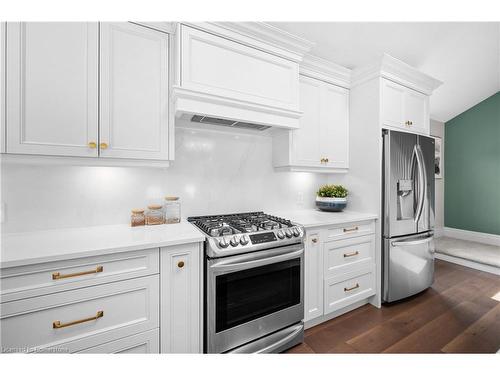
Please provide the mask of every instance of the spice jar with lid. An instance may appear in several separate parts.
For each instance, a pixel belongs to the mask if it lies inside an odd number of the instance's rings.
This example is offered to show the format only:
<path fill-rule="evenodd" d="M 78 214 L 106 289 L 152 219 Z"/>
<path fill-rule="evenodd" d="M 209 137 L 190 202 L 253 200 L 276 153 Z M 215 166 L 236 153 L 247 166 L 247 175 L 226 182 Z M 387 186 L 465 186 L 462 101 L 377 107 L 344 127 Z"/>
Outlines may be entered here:
<path fill-rule="evenodd" d="M 161 205 L 149 205 L 145 217 L 146 225 L 153 225 L 164 224 L 164 217 Z"/>
<path fill-rule="evenodd" d="M 181 203 L 179 197 L 171 196 L 166 196 L 165 199 L 164 211 L 165 219 L 165 223 L 170 224 L 175 223 L 179 223 L 181 220 Z"/>
<path fill-rule="evenodd" d="M 132 227 L 139 226 L 144 226 L 145 224 L 145 220 L 144 209 L 134 209 L 132 210 L 131 211 L 131 225 Z"/>

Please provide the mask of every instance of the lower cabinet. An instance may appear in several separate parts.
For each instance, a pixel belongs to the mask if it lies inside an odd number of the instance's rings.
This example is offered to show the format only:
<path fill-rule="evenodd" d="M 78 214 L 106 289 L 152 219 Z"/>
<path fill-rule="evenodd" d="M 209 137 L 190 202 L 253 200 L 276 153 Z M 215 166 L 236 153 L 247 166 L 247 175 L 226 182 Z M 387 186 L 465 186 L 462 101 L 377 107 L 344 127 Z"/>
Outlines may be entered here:
<path fill-rule="evenodd" d="M 159 275 L 152 275 L 133 279 L 35 297 L 9 302 L 1 303 L 1 317 L 0 322 L 2 347 L 14 350 L 23 348 L 28 352 L 76 352 L 108 342 L 157 328 L 159 324 Z"/>
<path fill-rule="evenodd" d="M 374 276 L 375 268 L 376 267 L 372 266 L 366 269 L 329 278 L 324 281 L 324 313 L 329 314 L 363 299 L 371 296 L 375 294 L 375 280 Z"/>
<path fill-rule="evenodd" d="M 95 353 L 132 354 L 155 354 L 159 353 L 159 329 L 155 329 L 120 339 L 100 345 L 77 352 L 79 353 Z"/>
<path fill-rule="evenodd" d="M 161 314 L 161 353 L 202 353 L 202 331 L 201 327 L 202 313 L 201 302 L 202 298 L 201 275 L 202 258 L 203 250 L 200 244 L 194 243 L 160 249 L 160 262 Z"/>
<path fill-rule="evenodd" d="M 305 309 L 305 320 L 307 321 L 319 317 L 323 315 L 323 256 L 322 245 L 320 241 L 320 231 L 316 230 L 307 234 L 306 241 L 305 270 L 305 293 L 304 297 Z"/>
<path fill-rule="evenodd" d="M 345 226 L 341 225 L 320 227 L 307 230 L 305 249 L 305 290 L 304 294 L 306 327 L 310 327 L 332 318 L 349 309 L 350 305 L 357 306 L 362 301 L 376 294 L 375 269 L 375 238 L 373 221 L 357 222 Z"/>

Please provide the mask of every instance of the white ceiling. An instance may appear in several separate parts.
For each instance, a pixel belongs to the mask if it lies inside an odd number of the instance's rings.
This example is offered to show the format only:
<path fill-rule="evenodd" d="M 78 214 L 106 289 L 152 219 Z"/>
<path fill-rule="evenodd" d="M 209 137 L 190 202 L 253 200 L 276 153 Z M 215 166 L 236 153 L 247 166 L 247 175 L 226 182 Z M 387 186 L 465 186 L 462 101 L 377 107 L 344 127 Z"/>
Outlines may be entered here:
<path fill-rule="evenodd" d="M 445 122 L 475 105 L 500 90 L 500 23 L 434 22 L 390 23 L 360 22 L 353 23 L 341 22 L 270 22 L 272 25 L 316 43 L 312 51 L 313 54 L 350 68 L 356 68 L 372 62 L 385 52 L 444 82 L 435 92 L 431 98 L 431 118 Z"/>

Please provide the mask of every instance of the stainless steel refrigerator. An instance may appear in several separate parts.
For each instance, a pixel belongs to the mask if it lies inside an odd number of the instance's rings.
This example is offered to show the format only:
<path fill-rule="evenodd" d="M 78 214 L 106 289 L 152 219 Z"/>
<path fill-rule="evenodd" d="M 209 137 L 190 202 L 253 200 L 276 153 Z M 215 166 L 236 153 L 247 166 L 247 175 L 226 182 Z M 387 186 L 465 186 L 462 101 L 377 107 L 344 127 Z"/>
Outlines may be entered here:
<path fill-rule="evenodd" d="M 387 130 L 383 130 L 383 252 L 382 275 L 383 298 L 385 302 L 392 302 L 418 293 L 426 289 L 434 282 L 434 239 L 433 235 L 435 214 L 434 169 L 434 159 L 435 151 L 433 138 L 414 134 Z"/>

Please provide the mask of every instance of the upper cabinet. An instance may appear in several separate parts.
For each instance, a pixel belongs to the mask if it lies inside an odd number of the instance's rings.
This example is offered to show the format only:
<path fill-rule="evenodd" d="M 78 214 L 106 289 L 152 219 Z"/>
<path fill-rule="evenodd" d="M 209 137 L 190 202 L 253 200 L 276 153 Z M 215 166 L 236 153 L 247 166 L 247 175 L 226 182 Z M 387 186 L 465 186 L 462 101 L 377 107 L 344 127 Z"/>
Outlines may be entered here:
<path fill-rule="evenodd" d="M 300 108 L 303 113 L 299 129 L 288 131 L 275 131 L 273 138 L 273 164 L 277 169 L 293 171 L 305 171 L 327 173 L 346 172 L 348 168 L 349 152 L 349 90 L 343 86 L 348 86 L 349 80 L 349 70 L 316 58 L 308 57 L 301 68 L 300 83 Z M 315 62 L 316 72 L 311 68 Z M 319 67 L 323 68 L 322 72 Z"/>
<path fill-rule="evenodd" d="M 172 123 L 169 119 L 169 34 L 131 23 L 7 23 L 6 67 L 7 87 L 6 93 L 7 153 L 44 155 L 139 160 L 153 160 L 168 163 L 173 157 L 173 148 L 169 144 L 173 139 Z"/>
<path fill-rule="evenodd" d="M 8 23 L 7 30 L 6 72 L 7 70 L 6 108 L 7 140 L 6 151 L 10 153 L 78 156 L 83 157 L 96 157 L 99 153 L 95 146 L 98 141 L 98 54 L 99 36 L 97 23 L 34 23 Z"/>
<path fill-rule="evenodd" d="M 215 118 L 211 123 L 224 124 L 223 120 L 248 124 L 269 126 L 288 128 L 298 128 L 301 114 L 299 107 L 299 63 L 301 56 L 293 54 L 288 54 L 270 40 L 265 42 L 245 37 L 240 33 L 235 32 L 235 25 L 207 23 L 179 25 L 177 40 L 178 62 L 176 83 L 174 87 L 175 109 L 178 116 L 185 115 L 189 121 L 194 115 Z M 280 31 L 279 36 L 285 40 L 289 36 Z M 276 29 L 266 29 L 264 31 L 277 33 Z M 246 23 L 241 23 L 240 27 L 244 27 Z"/>
<path fill-rule="evenodd" d="M 164 160 L 169 160 L 169 35 L 164 33 L 130 23 L 101 23 L 100 44 L 100 120 L 99 134 L 101 157 Z"/>
<path fill-rule="evenodd" d="M 430 120 L 429 99 L 434 90 L 443 83 L 438 80 L 421 72 L 407 64 L 385 53 L 380 60 L 368 66 L 354 70 L 352 76 L 351 92 L 356 92 L 356 98 L 363 98 L 368 101 L 364 106 L 377 103 L 376 109 L 380 127 L 390 129 L 427 135 L 430 134 Z M 367 111 L 362 108 L 355 108 L 356 116 L 363 117 Z"/>
<path fill-rule="evenodd" d="M 0 153 L 5 153 L 5 54 L 6 22 L 0 22 L 0 99 Z"/>
<path fill-rule="evenodd" d="M 381 84 L 382 89 L 381 100 L 382 109 L 381 116 L 382 127 L 402 129 L 423 134 L 429 134 L 430 130 L 429 111 L 429 96 L 386 79 L 382 79 Z"/>

